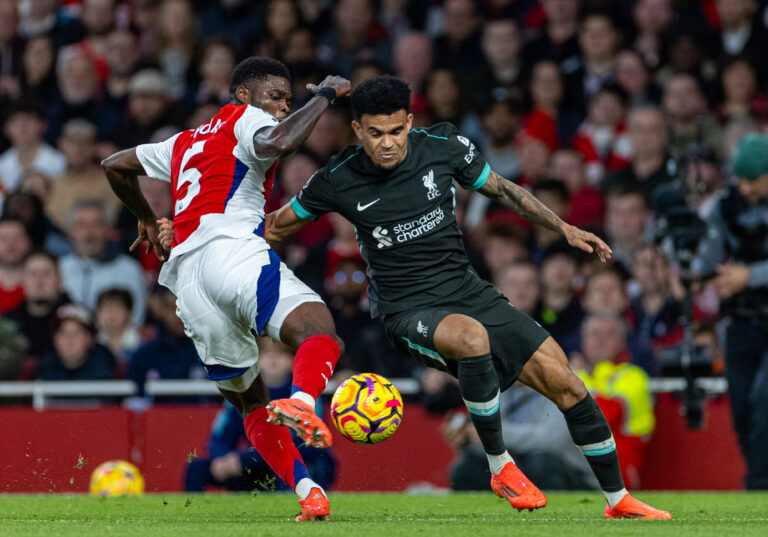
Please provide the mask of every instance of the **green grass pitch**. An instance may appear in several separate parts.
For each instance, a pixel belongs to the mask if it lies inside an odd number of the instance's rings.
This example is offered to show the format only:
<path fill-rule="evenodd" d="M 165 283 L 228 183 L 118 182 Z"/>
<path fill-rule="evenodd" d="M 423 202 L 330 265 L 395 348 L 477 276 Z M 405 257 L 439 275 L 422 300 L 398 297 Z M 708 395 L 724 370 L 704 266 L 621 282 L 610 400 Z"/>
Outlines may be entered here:
<path fill-rule="evenodd" d="M 283 494 L 234 495 L 156 494 L 134 497 L 99 498 L 82 495 L 0 495 L 0 537 L 19 537 L 35 536 L 54 537 L 124 536 L 137 537 L 173 536 L 196 537 L 344 536 L 407 536 L 418 535 L 443 537 L 462 536 L 608 536 L 623 535 L 642 536 L 768 536 L 768 494 L 746 493 L 638 493 L 638 497 L 654 505 L 671 511 L 675 519 L 670 521 L 602 520 L 604 501 L 599 493 L 552 493 L 547 507 L 533 512 L 518 512 L 490 493 L 472 494 L 422 495 L 388 494 L 333 494 L 331 520 L 326 522 L 293 523 L 299 505 L 293 495 Z"/>

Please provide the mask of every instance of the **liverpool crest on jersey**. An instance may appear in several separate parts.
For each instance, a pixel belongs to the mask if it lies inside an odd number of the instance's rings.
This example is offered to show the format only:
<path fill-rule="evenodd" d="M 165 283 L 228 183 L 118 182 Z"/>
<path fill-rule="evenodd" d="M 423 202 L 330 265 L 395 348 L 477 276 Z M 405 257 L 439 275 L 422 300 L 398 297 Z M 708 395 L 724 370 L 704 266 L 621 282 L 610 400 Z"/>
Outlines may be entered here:
<path fill-rule="evenodd" d="M 430 168 L 429 172 L 422 177 L 422 181 L 424 185 L 428 190 L 427 197 L 429 200 L 433 200 L 441 195 L 435 183 L 434 175 L 434 171 Z"/>

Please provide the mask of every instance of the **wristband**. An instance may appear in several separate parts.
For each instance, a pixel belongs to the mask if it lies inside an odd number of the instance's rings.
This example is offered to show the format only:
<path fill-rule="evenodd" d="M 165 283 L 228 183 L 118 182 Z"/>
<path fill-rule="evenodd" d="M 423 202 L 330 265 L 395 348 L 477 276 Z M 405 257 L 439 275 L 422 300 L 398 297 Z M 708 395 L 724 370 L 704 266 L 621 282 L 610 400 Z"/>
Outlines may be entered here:
<path fill-rule="evenodd" d="M 328 87 L 324 87 L 319 89 L 315 95 L 318 96 L 324 97 L 328 100 L 329 104 L 336 98 L 336 91 L 332 88 Z"/>

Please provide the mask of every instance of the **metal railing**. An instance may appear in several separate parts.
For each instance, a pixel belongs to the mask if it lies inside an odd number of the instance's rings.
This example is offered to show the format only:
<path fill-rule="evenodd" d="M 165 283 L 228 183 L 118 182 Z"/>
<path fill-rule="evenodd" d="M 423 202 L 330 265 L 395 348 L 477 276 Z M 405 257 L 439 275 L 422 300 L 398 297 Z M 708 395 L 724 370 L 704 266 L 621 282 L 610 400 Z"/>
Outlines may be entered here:
<path fill-rule="evenodd" d="M 127 397 L 136 395 L 138 391 L 135 383 L 129 380 L 79 381 L 41 381 L 0 381 L 0 398 L 31 397 L 34 409 L 44 409 L 48 404 L 48 399 L 54 397 Z M 158 379 L 145 382 L 145 392 L 149 397 L 168 396 L 217 396 L 219 393 L 214 382 L 202 379 Z M 652 393 L 666 393 L 682 391 L 685 387 L 685 380 L 681 378 L 651 378 L 648 386 Z M 721 376 L 696 379 L 696 386 L 710 394 L 721 394 L 727 391 L 727 380 Z M 419 393 L 419 381 L 409 378 L 390 379 L 403 395 L 410 395 Z M 332 394 L 338 385 L 338 381 L 332 380 L 325 389 L 324 394 Z"/>

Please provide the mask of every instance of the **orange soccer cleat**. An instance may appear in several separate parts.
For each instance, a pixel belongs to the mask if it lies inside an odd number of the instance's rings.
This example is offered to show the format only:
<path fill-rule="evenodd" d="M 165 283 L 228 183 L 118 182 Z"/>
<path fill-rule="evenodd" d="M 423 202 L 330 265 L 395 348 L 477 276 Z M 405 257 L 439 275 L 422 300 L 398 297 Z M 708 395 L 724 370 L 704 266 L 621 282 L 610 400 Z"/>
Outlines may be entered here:
<path fill-rule="evenodd" d="M 494 492 L 500 497 L 504 498 L 515 508 L 519 510 L 527 509 L 530 511 L 543 507 L 547 504 L 547 498 L 522 472 L 513 462 L 507 462 L 500 473 L 492 475 L 491 482 L 491 486 Z"/>
<path fill-rule="evenodd" d="M 621 501 L 612 508 L 607 504 L 604 513 L 604 518 L 609 519 L 627 518 L 644 519 L 671 519 L 672 515 L 668 512 L 654 508 L 627 494 Z"/>
<path fill-rule="evenodd" d="M 313 487 L 306 499 L 299 501 L 302 510 L 301 514 L 296 517 L 296 521 L 321 520 L 326 520 L 330 512 L 329 501 L 323 492 L 318 487 Z"/>
<path fill-rule="evenodd" d="M 303 440 L 305 445 L 317 448 L 326 448 L 332 446 L 332 435 L 328 427 L 315 413 L 313 408 L 298 399 L 286 398 L 271 401 L 266 407 L 268 414 L 267 421 L 279 425 L 284 425 L 292 429 Z"/>

